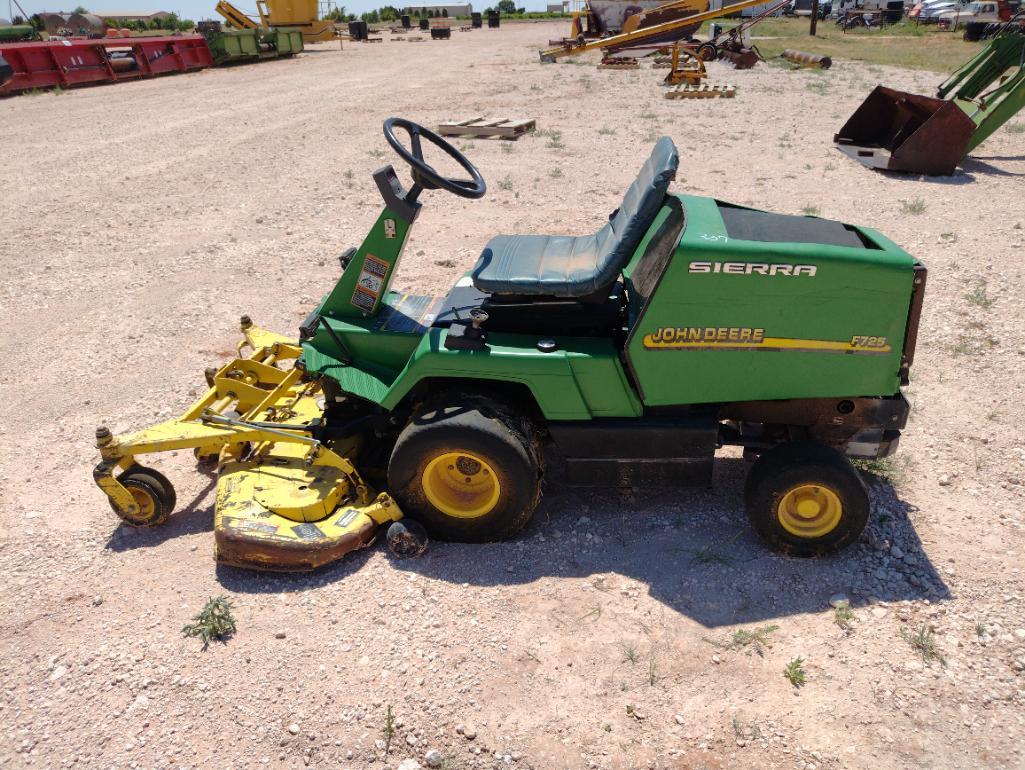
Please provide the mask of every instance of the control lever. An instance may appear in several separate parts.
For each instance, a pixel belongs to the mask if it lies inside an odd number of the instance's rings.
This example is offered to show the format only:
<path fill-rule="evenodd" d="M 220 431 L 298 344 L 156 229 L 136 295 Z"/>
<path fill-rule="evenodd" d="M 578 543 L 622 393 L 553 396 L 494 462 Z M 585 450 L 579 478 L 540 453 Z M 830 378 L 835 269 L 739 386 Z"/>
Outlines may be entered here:
<path fill-rule="evenodd" d="M 450 350 L 482 350 L 486 348 L 487 332 L 482 327 L 489 317 L 487 312 L 479 308 L 474 308 L 469 313 L 470 325 L 454 323 L 450 325 L 445 341 L 445 347 Z"/>

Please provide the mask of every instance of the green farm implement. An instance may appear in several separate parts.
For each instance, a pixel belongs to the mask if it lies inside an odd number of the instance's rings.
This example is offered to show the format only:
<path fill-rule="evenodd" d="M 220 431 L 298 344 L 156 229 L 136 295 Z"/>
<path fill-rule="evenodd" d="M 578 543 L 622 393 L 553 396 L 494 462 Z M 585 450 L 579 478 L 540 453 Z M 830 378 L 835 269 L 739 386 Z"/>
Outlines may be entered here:
<path fill-rule="evenodd" d="M 713 199 L 669 192 L 678 167 L 678 150 L 668 138 L 659 139 L 624 198 L 601 229 L 590 235 L 496 235 L 484 247 L 476 264 L 442 296 L 407 294 L 390 288 L 425 191 L 440 190 L 474 200 L 486 194 L 486 183 L 472 163 L 444 139 L 411 121 L 390 117 L 383 126 L 388 143 L 413 171 L 407 190 L 390 164 L 373 173 L 385 206 L 361 245 L 342 254 L 342 274 L 301 325 L 295 338 L 264 332 L 244 316 L 239 357 L 207 372 L 208 391 L 181 416 L 126 436 L 96 432 L 101 455 L 94 477 L 120 518 L 134 526 L 164 523 L 176 505 L 173 487 L 161 473 L 138 464 L 143 454 L 188 449 L 218 467 L 215 532 L 219 560 L 262 569 L 314 569 L 372 541 L 380 526 L 390 524 L 388 543 L 399 554 L 419 552 L 426 532 L 441 539 L 479 542 L 511 537 L 527 524 L 540 501 L 544 476 L 554 470 L 571 485 L 709 485 L 717 449 L 736 446 L 753 463 L 746 482 L 745 507 L 754 530 L 772 547 L 803 556 L 830 552 L 855 542 L 869 519 L 869 496 L 850 458 L 882 458 L 895 451 L 910 408 L 901 391 L 912 364 L 926 277 L 924 267 L 876 230 L 817 218 L 773 214 Z M 464 178 L 443 177 L 425 158 L 425 148 L 444 153 L 466 173 Z"/>
<path fill-rule="evenodd" d="M 879 85 L 833 138 L 838 149 L 867 166 L 878 169 L 932 175 L 951 175 L 960 161 L 1025 106 L 1025 35 L 1013 33 L 1014 26 L 1006 25 L 1005 32 L 993 38 L 986 47 L 954 73 L 940 86 L 936 97 L 912 94 Z"/>
<path fill-rule="evenodd" d="M 229 63 L 250 61 L 256 59 L 291 56 L 304 50 L 302 31 L 295 28 L 276 27 L 235 30 L 224 29 L 219 21 L 208 21 L 197 24 L 197 31 L 204 36 L 210 49 L 214 65 Z"/>

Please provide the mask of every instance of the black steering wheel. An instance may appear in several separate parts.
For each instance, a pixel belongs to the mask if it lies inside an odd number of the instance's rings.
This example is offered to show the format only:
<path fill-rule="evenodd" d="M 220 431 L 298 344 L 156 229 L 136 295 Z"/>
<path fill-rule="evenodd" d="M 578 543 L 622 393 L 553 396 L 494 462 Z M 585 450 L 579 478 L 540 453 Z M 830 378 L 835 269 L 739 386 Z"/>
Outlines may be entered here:
<path fill-rule="evenodd" d="M 392 117 L 384 120 L 384 135 L 388 142 L 400 157 L 410 165 L 413 179 L 416 186 L 409 194 L 414 201 L 420 191 L 416 188 L 429 189 L 442 189 L 464 198 L 479 199 L 486 194 L 486 184 L 477 168 L 458 150 L 434 132 L 407 119 Z M 421 143 L 421 137 L 438 147 L 455 160 L 470 175 L 470 179 L 454 179 L 442 176 L 430 165 L 424 159 Z M 403 129 L 409 136 L 412 150 L 406 148 L 395 135 L 395 128 Z"/>

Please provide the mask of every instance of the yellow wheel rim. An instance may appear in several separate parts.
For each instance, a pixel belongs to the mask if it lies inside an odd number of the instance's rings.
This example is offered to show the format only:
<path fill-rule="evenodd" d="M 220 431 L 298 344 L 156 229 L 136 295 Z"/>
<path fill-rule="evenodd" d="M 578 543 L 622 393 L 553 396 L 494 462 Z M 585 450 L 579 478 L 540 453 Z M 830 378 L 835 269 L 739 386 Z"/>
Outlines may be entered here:
<path fill-rule="evenodd" d="M 475 518 L 485 515 L 493 510 L 499 499 L 501 492 L 500 482 L 492 467 L 477 455 L 467 452 L 449 452 L 438 456 L 429 462 L 423 473 L 422 484 L 426 496 L 433 506 L 444 514 L 459 518 Z"/>
<path fill-rule="evenodd" d="M 812 484 L 802 484 L 792 488 L 783 495 L 777 507 L 777 516 L 781 525 L 787 532 L 800 538 L 813 539 L 827 535 L 839 525 L 843 512 L 843 506 L 838 495 L 828 487 Z"/>
<path fill-rule="evenodd" d="M 132 485 L 127 487 L 133 498 L 138 510 L 129 516 L 133 521 L 144 522 L 148 521 L 153 518 L 156 508 L 156 504 L 153 498 L 147 491 L 136 486 Z"/>

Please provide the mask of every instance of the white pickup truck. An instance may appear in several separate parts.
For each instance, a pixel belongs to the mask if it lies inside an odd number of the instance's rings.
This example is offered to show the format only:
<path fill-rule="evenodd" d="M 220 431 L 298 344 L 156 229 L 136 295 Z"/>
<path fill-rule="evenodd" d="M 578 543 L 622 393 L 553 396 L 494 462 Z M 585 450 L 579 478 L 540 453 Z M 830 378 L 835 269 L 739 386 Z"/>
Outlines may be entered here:
<path fill-rule="evenodd" d="M 951 29 L 973 22 L 993 23 L 1008 20 L 1011 15 L 1011 8 L 1001 0 L 977 0 L 964 8 L 955 8 L 940 13 L 937 19 L 939 24 Z"/>

